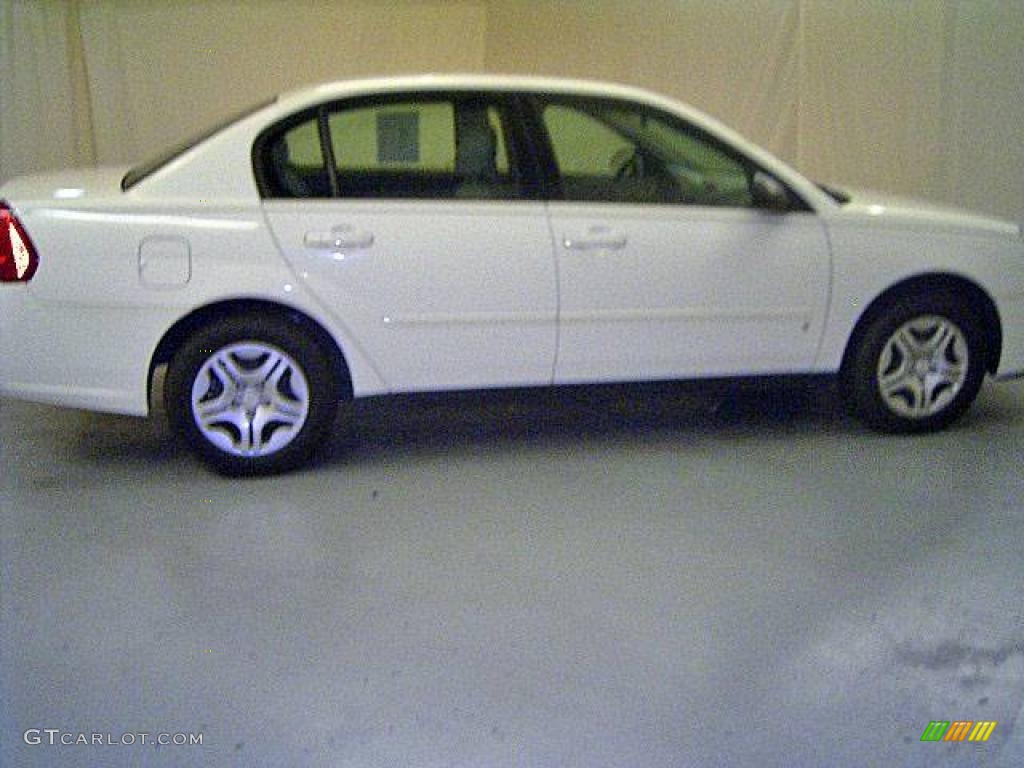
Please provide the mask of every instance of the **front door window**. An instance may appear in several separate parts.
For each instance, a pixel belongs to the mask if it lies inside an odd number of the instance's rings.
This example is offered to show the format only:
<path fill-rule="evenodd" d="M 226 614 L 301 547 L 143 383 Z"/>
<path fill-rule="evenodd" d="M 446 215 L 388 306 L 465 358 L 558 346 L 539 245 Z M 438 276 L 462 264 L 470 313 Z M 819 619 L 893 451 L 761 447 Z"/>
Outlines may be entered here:
<path fill-rule="evenodd" d="M 541 109 L 543 123 L 549 138 L 560 185 L 562 199 L 569 201 L 647 204 L 682 204 L 707 206 L 750 207 L 753 203 L 750 182 L 752 173 L 748 163 L 696 129 L 670 116 L 636 105 L 605 101 L 572 99 L 545 103 Z"/>

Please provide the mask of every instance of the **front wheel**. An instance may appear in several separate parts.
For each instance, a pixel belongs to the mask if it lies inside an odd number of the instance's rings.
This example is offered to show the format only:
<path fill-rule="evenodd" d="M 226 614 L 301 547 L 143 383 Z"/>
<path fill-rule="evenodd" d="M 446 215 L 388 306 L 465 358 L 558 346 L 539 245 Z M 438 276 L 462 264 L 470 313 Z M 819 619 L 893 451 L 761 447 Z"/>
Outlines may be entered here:
<path fill-rule="evenodd" d="M 854 413 L 874 428 L 889 432 L 924 432 L 942 429 L 963 414 L 976 398 L 984 376 L 987 355 L 985 335 L 981 323 L 962 301 L 952 296 L 908 298 L 894 303 L 873 319 L 853 341 L 841 371 L 841 382 L 847 401 Z"/>
<path fill-rule="evenodd" d="M 302 328 L 282 317 L 234 316 L 204 328 L 187 340 L 171 360 L 165 384 L 165 399 L 168 416 L 173 427 L 199 456 L 218 470 L 228 474 L 266 474 L 287 470 L 308 459 L 333 421 L 339 398 L 338 376 L 327 352 Z"/>

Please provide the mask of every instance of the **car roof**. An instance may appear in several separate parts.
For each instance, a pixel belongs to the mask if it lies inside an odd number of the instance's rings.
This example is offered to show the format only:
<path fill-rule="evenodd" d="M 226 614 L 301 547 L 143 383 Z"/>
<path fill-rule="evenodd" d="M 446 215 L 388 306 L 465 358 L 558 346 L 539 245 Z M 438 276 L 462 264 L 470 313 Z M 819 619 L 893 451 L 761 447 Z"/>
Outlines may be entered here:
<path fill-rule="evenodd" d="M 500 92 L 522 92 L 571 94 L 617 97 L 626 99 L 656 103 L 665 103 L 664 97 L 647 90 L 621 84 L 591 80 L 518 75 L 478 74 L 428 74 L 370 78 L 329 82 L 287 91 L 277 96 L 280 104 L 303 103 L 370 93 L 437 90 L 441 91 L 460 90 Z"/>

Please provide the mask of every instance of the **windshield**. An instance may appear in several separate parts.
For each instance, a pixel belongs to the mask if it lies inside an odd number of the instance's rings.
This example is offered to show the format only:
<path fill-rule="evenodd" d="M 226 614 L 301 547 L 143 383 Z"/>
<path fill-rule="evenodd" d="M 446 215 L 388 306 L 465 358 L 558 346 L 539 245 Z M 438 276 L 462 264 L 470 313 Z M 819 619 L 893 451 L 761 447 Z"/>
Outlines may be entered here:
<path fill-rule="evenodd" d="M 126 173 L 121 182 L 121 187 L 124 192 L 192 148 L 240 120 L 273 103 L 276 98 L 267 100 L 233 114 L 197 135 L 175 145 L 133 167 Z"/>

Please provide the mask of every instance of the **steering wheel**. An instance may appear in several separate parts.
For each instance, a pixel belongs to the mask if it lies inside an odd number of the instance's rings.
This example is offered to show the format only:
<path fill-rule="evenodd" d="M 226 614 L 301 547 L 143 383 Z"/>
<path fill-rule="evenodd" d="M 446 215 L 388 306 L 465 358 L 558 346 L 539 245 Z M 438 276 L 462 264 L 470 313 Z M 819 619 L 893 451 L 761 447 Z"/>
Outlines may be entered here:
<path fill-rule="evenodd" d="M 616 151 L 612 156 L 609 163 L 610 167 L 613 168 L 613 175 L 616 180 L 628 178 L 639 178 L 642 174 L 642 157 L 637 146 L 631 147 L 624 147 Z"/>

